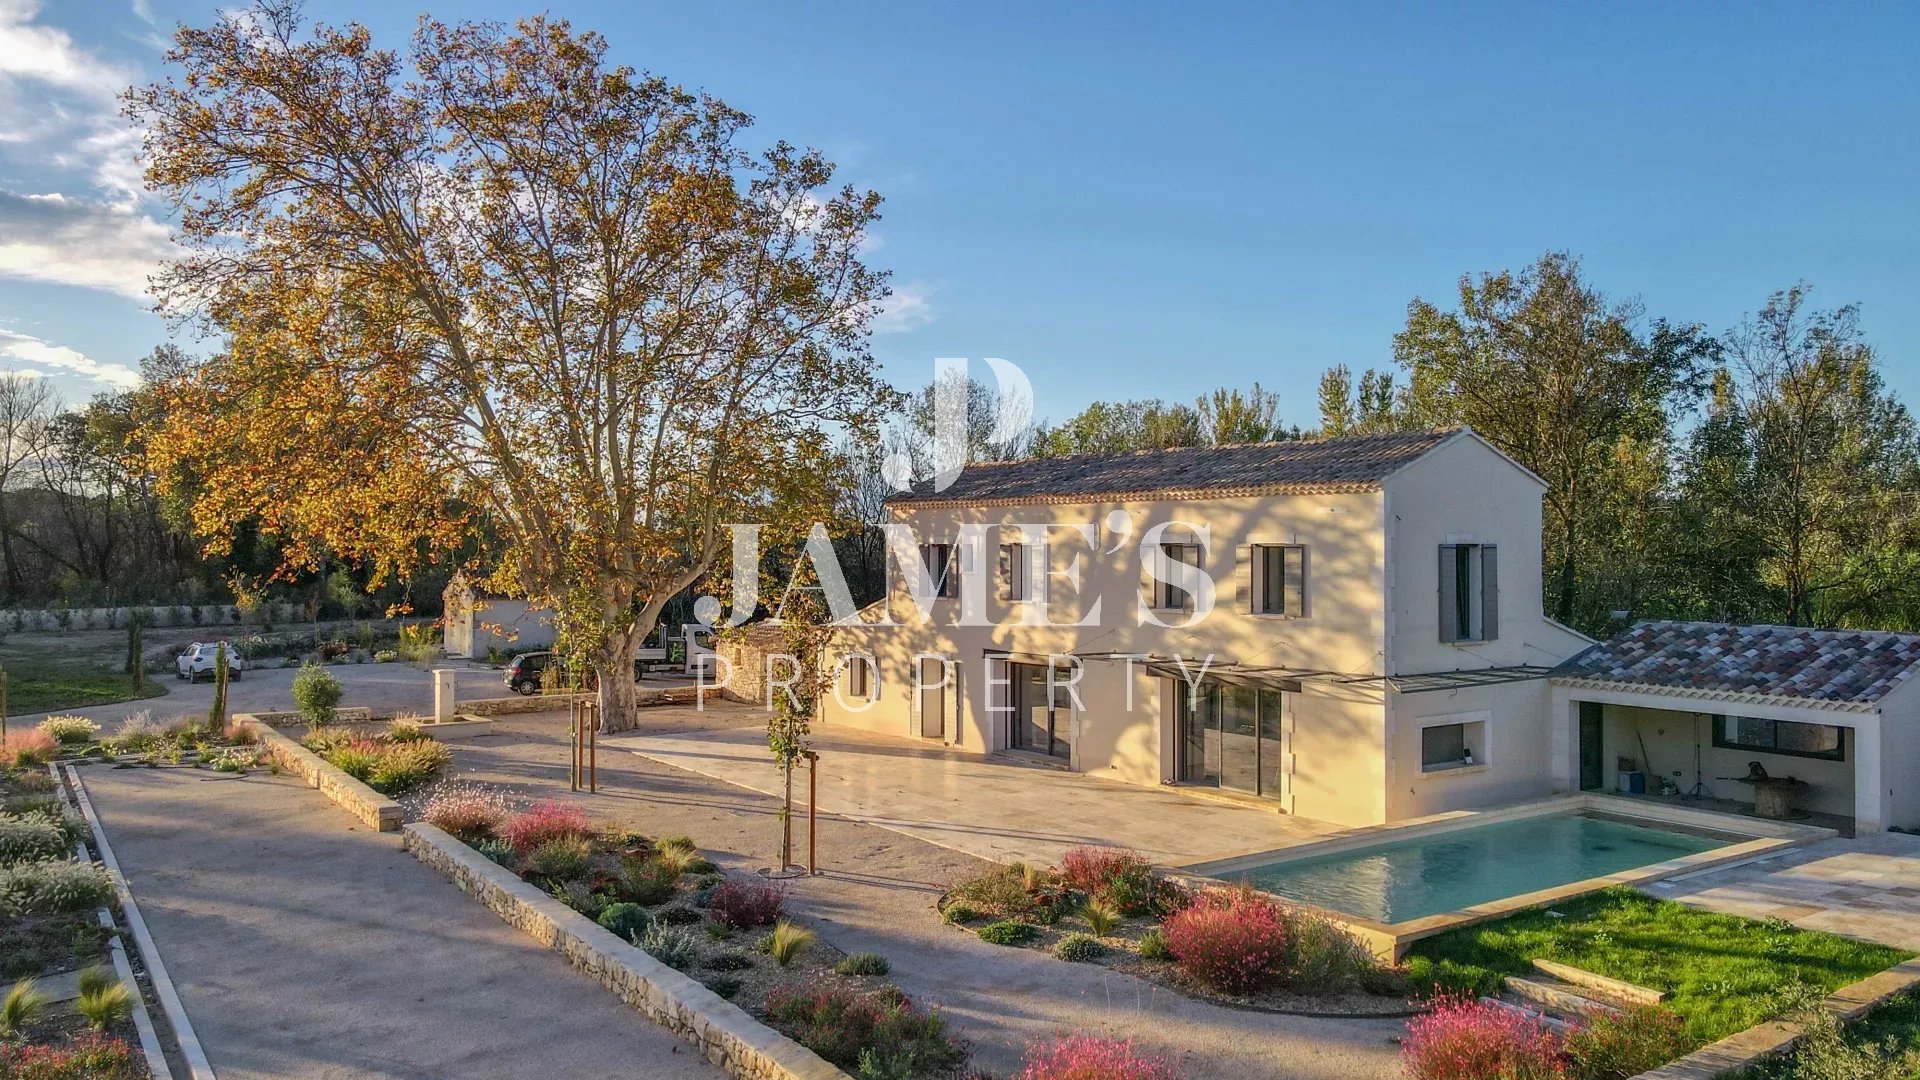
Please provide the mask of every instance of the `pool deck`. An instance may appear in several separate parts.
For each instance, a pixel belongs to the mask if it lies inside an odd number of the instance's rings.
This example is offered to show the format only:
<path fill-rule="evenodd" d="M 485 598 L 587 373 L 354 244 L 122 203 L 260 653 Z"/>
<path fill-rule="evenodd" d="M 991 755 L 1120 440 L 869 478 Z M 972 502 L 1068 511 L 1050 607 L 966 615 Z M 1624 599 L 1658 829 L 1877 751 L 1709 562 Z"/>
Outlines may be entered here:
<path fill-rule="evenodd" d="M 1656 804 L 1590 792 L 1490 810 L 1452 812 L 1400 823 L 1350 830 L 1323 841 L 1178 865 L 1174 869 L 1195 877 L 1214 878 L 1252 868 L 1365 849 L 1381 844 L 1438 835 L 1463 829 L 1552 813 L 1591 813 L 1741 838 L 1714 849 L 1403 922 L 1386 923 L 1328 909 L 1319 909 L 1363 940 L 1381 957 L 1397 962 L 1413 942 L 1464 926 L 1482 923 L 1616 885 L 1641 886 L 1674 877 L 1776 856 L 1791 848 L 1834 838 L 1834 830 L 1801 824 L 1743 817 L 1684 807 Z"/>

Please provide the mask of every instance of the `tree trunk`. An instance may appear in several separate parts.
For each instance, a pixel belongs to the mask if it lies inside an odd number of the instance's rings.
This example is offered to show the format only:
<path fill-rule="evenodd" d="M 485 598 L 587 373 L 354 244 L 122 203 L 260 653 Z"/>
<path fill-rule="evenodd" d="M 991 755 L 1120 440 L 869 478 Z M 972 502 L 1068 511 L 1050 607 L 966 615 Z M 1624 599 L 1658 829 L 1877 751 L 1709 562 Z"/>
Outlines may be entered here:
<path fill-rule="evenodd" d="M 593 656 L 592 663 L 599 685 L 598 693 L 601 710 L 600 732 L 608 733 L 633 729 L 637 724 L 637 686 L 634 676 L 634 657 L 643 634 L 637 629 L 630 632 L 610 634 Z"/>

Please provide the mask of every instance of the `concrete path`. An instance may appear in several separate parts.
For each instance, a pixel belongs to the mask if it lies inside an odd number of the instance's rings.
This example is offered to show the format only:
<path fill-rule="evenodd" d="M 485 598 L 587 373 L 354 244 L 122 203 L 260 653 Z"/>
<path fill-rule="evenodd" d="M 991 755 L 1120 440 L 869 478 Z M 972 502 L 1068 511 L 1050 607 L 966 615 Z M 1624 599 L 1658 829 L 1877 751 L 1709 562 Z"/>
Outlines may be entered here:
<path fill-rule="evenodd" d="M 396 837 L 367 832 L 314 791 L 289 778 L 223 776 L 187 769 L 114 769 L 95 766 L 79 771 L 192 1022 L 221 1080 L 357 1080 L 361 1078 L 491 1078 L 643 1076 L 673 1080 L 724 1076 L 679 1040 L 618 1002 L 610 993 L 522 935 L 399 849 Z"/>
<path fill-rule="evenodd" d="M 877 951 L 892 963 L 891 977 L 917 1001 L 939 1006 L 956 1035 L 971 1042 L 975 1064 L 999 1077 L 1016 1074 L 1027 1043 L 1064 1032 L 1088 1031 L 1135 1038 L 1142 1047 L 1177 1062 L 1188 1080 L 1385 1080 L 1401 1075 L 1396 1043 L 1403 1021 L 1303 1018 L 1237 1010 L 1202 1003 L 1103 967 L 1060 962 L 1039 951 L 992 946 L 942 923 L 933 904 L 947 885 L 984 867 L 978 858 L 901 831 L 834 816 L 822 816 L 818 846 L 821 876 L 791 882 L 790 907 L 843 951 Z M 767 794 L 601 744 L 599 794 L 574 796 L 567 789 L 568 744 L 563 713 L 500 717 L 488 736 L 453 744 L 456 769 L 463 777 L 510 785 L 527 798 L 553 797 L 575 802 L 598 820 L 657 835 L 686 834 L 730 869 L 745 871 L 769 865 L 778 849 L 777 801 Z M 757 740 L 764 755 L 764 714 L 745 709 L 662 707 L 641 711 L 643 736 L 708 733 L 741 753 Z M 1038 801 L 1025 804 L 1039 818 L 1028 829 L 1060 843 L 1079 833 L 1100 834 L 1104 802 L 1053 805 Z M 1164 793 L 1121 791 L 1146 797 L 1141 806 L 1178 806 L 1193 829 L 1227 808 Z M 1022 780 L 1085 782 L 1104 794 L 1117 788 L 1066 775 L 1014 770 Z M 912 767 L 903 755 L 890 761 L 899 769 Z M 805 824 L 794 827 L 803 852 Z"/>
<path fill-rule="evenodd" d="M 1057 864 L 1065 850 L 1084 843 L 1132 847 L 1165 864 L 1180 864 L 1273 850 L 1338 832 L 1338 825 L 1280 814 L 1264 807 L 1208 799 L 951 750 L 862 732 L 828 728 L 814 731 L 812 745 L 820 753 L 819 796 L 821 809 L 991 860 Z M 724 726 L 706 731 L 607 737 L 601 747 L 629 749 L 650 758 L 769 795 L 778 792 L 781 779 L 767 753 L 763 714 L 749 706 L 708 706 Z"/>
<path fill-rule="evenodd" d="M 1857 838 L 1827 840 L 1763 861 L 1661 883 L 1650 890 L 1653 894 L 1703 908 L 1753 918 L 1782 918 L 1803 928 L 1830 932 L 1920 952 L 1920 836 L 1886 833 Z"/>

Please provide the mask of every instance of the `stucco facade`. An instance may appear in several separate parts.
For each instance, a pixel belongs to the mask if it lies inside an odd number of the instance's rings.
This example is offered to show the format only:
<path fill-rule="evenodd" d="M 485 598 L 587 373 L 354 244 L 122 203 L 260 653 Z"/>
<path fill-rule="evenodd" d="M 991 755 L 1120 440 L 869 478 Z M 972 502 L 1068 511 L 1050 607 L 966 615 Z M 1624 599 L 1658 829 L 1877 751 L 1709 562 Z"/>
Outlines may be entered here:
<path fill-rule="evenodd" d="M 462 576 L 456 576 L 443 593 L 446 654 L 451 657 L 485 658 L 492 648 L 508 654 L 549 648 L 557 638 L 550 611 L 524 600 L 497 596 L 476 588 Z"/>
<path fill-rule="evenodd" d="M 1395 688 L 1395 676 L 1552 666 L 1590 642 L 1540 614 L 1540 480 L 1464 429 L 1370 479 L 1296 493 L 1261 491 L 1242 480 L 1239 493 L 894 503 L 889 512 L 921 544 L 954 545 L 959 579 L 952 596 L 914 597 L 911 552 L 896 552 L 889 596 L 836 635 L 833 661 L 870 654 L 875 678 L 842 675 L 821 721 L 984 753 L 1008 752 L 1041 730 L 1039 756 L 1080 772 L 1136 784 L 1192 783 L 1245 792 L 1282 812 L 1346 824 L 1373 824 L 1551 792 L 1546 680 L 1522 676 L 1486 685 L 1425 684 L 1422 693 Z M 1193 561 L 1215 585 L 1212 611 L 1157 610 L 1152 566 L 1162 543 L 1197 544 Z M 1492 633 L 1488 640 L 1443 642 L 1442 547 L 1475 559 L 1474 619 Z M 1286 548 L 1300 586 L 1282 614 L 1255 613 L 1266 596 L 1260 570 L 1267 548 Z M 1072 683 L 1063 711 L 1032 708 L 1036 669 L 1068 656 L 1076 659 L 1053 680 Z M 1001 545 L 1025 542 L 1035 596 L 1011 600 Z M 1442 769 L 1423 765 L 1423 728 L 1442 724 L 1467 753 Z M 1220 709 L 1212 729 L 1198 710 Z M 1042 713 L 1060 726 L 1046 733 Z"/>

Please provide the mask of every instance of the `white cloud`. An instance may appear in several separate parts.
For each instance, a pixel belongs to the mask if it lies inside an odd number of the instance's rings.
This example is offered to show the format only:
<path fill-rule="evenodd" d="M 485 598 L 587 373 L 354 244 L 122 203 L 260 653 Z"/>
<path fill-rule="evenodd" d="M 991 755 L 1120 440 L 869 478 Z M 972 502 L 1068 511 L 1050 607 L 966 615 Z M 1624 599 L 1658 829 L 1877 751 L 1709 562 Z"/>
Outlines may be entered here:
<path fill-rule="evenodd" d="M 157 22 L 149 0 L 132 0 L 131 8 L 136 17 L 151 26 L 158 26 Z"/>
<path fill-rule="evenodd" d="M 73 374 L 124 390 L 136 386 L 140 380 L 138 372 L 123 365 L 99 362 L 69 347 L 55 345 L 38 338 L 0 329 L 0 361 L 18 361 Z M 20 369 L 23 374 L 45 375 L 50 373 L 37 369 Z"/>
<path fill-rule="evenodd" d="M 76 42 L 66 31 L 36 21 L 42 9 L 38 0 L 0 0 L 0 142 L 37 150 L 37 154 L 18 154 L 18 161 L 79 172 L 89 183 L 128 205 L 136 205 L 143 192 L 138 157 L 141 140 L 119 113 L 118 93 L 137 80 L 137 71 Z"/>
<path fill-rule="evenodd" d="M 108 290 L 137 299 L 147 298 L 146 279 L 162 261 L 176 254 L 165 227 L 128 206 L 81 200 L 58 194 L 24 194 L 0 190 L 0 275 Z"/>
<path fill-rule="evenodd" d="M 888 334 L 908 332 L 926 326 L 935 319 L 930 299 L 935 287 L 923 281 L 912 280 L 893 285 L 889 296 L 879 302 L 877 314 L 870 325 L 874 334 Z"/>

